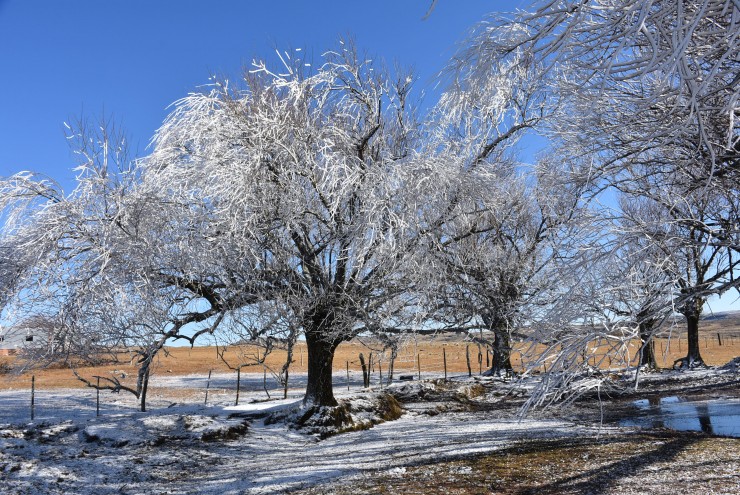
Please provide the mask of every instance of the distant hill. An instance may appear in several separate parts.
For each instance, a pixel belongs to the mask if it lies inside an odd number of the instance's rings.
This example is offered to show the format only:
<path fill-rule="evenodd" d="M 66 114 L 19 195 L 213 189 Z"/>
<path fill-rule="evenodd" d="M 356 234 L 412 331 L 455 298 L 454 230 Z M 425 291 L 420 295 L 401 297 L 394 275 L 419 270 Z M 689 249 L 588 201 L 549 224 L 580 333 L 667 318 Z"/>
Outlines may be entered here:
<path fill-rule="evenodd" d="M 704 321 L 731 321 L 736 320 L 740 321 L 740 311 L 729 311 L 725 312 L 718 312 L 710 314 L 705 315 L 702 319 Z"/>

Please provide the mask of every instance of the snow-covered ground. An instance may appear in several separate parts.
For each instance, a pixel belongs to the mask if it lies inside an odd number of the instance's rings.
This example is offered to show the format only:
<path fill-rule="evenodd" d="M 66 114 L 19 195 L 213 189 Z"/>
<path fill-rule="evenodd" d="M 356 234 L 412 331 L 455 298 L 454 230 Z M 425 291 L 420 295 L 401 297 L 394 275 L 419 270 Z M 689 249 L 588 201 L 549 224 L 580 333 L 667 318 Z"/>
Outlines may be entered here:
<path fill-rule="evenodd" d="M 197 377 L 163 377 L 153 385 L 148 413 L 137 412 L 137 402 L 132 396 L 102 393 L 100 417 L 95 414 L 95 392 L 88 389 L 47 390 L 36 393 L 36 418 L 31 422 L 29 390 L 0 391 L 0 492 L 6 494 L 36 493 L 117 494 L 153 493 L 268 494 L 312 486 L 343 477 L 372 472 L 402 472 L 407 465 L 499 450 L 520 439 L 619 434 L 622 429 L 559 419 L 515 419 L 510 412 L 454 408 L 440 408 L 438 404 L 409 404 L 401 419 L 383 423 L 368 430 L 346 433 L 319 440 L 316 436 L 287 427 L 284 423 L 264 424 L 265 413 L 300 403 L 300 389 L 291 390 L 289 399 L 264 402 L 264 392 L 242 393 L 241 405 L 233 406 L 233 393 L 219 389 L 230 377 L 213 375 L 208 403 L 178 403 L 156 396 L 156 386 L 192 388 Z M 336 395 L 357 398 L 367 393 L 353 387 L 349 393 L 339 385 Z M 394 386 L 410 388 L 427 386 L 414 382 Z M 201 390 L 204 384 L 198 381 L 196 388 Z M 262 377 L 247 377 L 256 382 Z"/>

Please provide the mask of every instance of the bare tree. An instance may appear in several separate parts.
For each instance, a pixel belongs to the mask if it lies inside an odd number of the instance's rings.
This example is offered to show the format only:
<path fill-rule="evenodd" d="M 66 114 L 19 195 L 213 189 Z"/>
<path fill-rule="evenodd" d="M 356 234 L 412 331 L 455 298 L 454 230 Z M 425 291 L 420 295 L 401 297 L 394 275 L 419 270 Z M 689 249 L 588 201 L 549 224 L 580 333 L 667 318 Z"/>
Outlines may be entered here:
<path fill-rule="evenodd" d="M 294 362 L 293 355 L 296 343 L 301 329 L 296 327 L 289 315 L 281 315 L 283 305 L 270 301 L 264 301 L 231 312 L 228 318 L 214 334 L 217 355 L 229 369 L 240 372 L 245 368 L 258 366 L 263 370 L 270 373 L 283 388 L 285 398 L 287 398 L 290 365 Z M 267 364 L 267 358 L 276 350 L 286 351 L 286 357 L 279 369 Z"/>
<path fill-rule="evenodd" d="M 635 211 L 630 212 L 630 220 L 639 234 L 649 240 L 652 249 L 659 249 L 663 257 L 662 267 L 671 278 L 674 288 L 673 305 L 686 319 L 688 338 L 688 355 L 675 363 L 688 368 L 704 365 L 699 349 L 699 321 L 707 297 L 722 288 L 734 283 L 735 272 L 740 266 L 740 258 L 733 256 L 733 250 L 712 243 L 710 234 L 699 226 L 706 224 L 707 217 L 716 205 L 717 197 L 708 198 L 700 192 L 694 195 L 683 195 L 681 213 L 650 200 L 645 200 L 652 211 L 652 218 L 635 215 Z M 690 214 L 676 222 L 676 214 Z M 693 227 L 689 220 L 693 220 L 697 227 Z"/>
<path fill-rule="evenodd" d="M 563 267 L 565 259 L 574 255 L 576 245 L 585 238 L 583 227 L 590 216 L 582 201 L 582 186 L 571 179 L 570 166 L 544 157 L 535 165 L 520 162 L 517 146 L 524 135 L 547 127 L 559 112 L 560 99 L 549 91 L 549 77 L 539 62 L 519 49 L 503 50 L 487 45 L 487 39 L 480 31 L 453 60 L 446 71 L 451 81 L 436 110 L 427 156 L 457 164 L 462 180 L 449 207 L 438 215 L 435 246 L 431 250 L 436 272 L 429 277 L 439 276 L 438 286 L 433 289 L 430 307 L 438 309 L 434 317 L 449 328 L 480 329 L 480 336 L 473 339 L 493 349 L 493 372 L 511 371 L 512 333 L 523 323 L 531 324 L 538 306 L 555 294 L 560 278 L 554 271 Z M 483 330 L 493 333 L 493 339 L 484 338 Z"/>
<path fill-rule="evenodd" d="M 178 246 L 170 242 L 172 230 L 183 225 L 161 215 L 166 208 L 181 209 L 181 204 L 160 203 L 146 193 L 138 191 L 139 171 L 128 157 L 126 141 L 109 121 L 94 126 L 83 120 L 74 130 L 70 127 L 70 140 L 80 159 L 76 188 L 69 194 L 47 179 L 22 172 L 3 181 L 0 196 L 5 217 L 2 235 L 2 245 L 12 246 L 18 254 L 19 275 L 6 300 L 4 315 L 11 324 L 20 327 L 44 323 L 46 345 L 28 347 L 27 364 L 39 366 L 62 360 L 73 365 L 92 362 L 134 360 L 139 368 L 135 385 L 126 384 L 117 378 L 103 377 L 102 387 L 115 391 L 126 390 L 140 399 L 142 411 L 146 406 L 146 390 L 155 357 L 171 339 L 186 339 L 191 342 L 201 334 L 213 331 L 223 317 L 226 301 L 213 293 L 201 293 L 199 302 L 186 298 L 197 279 L 178 278 L 176 270 L 199 264 L 198 273 L 210 276 L 197 255 L 179 250 L 184 246 L 205 252 L 208 242 L 205 237 L 192 234 Z M 96 380 L 78 375 L 89 386 L 98 385 Z"/>
<path fill-rule="evenodd" d="M 308 351 L 308 381 L 305 399 L 306 406 L 336 406 L 332 388 L 332 361 L 337 345 L 360 334 L 403 322 L 404 309 L 413 304 L 410 258 L 420 241 L 416 206 L 440 194 L 427 165 L 416 159 L 414 145 L 418 130 L 407 100 L 413 76 L 399 73 L 392 81 L 385 70 L 362 59 L 350 44 L 342 42 L 337 52 L 328 52 L 321 66 L 310 74 L 304 73 L 304 62 L 292 59 L 296 54 L 280 53 L 286 66 L 277 74 L 260 62 L 245 76 L 246 88 L 237 91 L 226 81 L 214 83 L 210 91 L 183 98 L 157 134 L 153 154 L 143 162 L 143 190 L 162 194 L 198 213 L 188 221 L 203 223 L 194 227 L 214 240 L 214 255 L 225 263 L 239 262 L 240 285 L 214 278 L 200 283 L 199 290 L 222 285 L 255 301 L 270 301 L 279 316 L 304 334 Z"/>
<path fill-rule="evenodd" d="M 18 322 L 47 313 L 56 331 L 68 333 L 70 353 L 115 355 L 128 349 L 137 356 L 139 376 L 135 387 L 111 379 L 103 387 L 135 393 L 144 408 L 148 379 L 156 355 L 173 339 L 194 343 L 201 335 L 258 325 L 253 330 L 266 344 L 289 328 L 288 343 L 302 331 L 308 347 L 308 381 L 305 405 L 333 406 L 332 361 L 338 344 L 363 333 L 411 324 L 415 316 L 415 282 L 421 278 L 414 265 L 422 259 L 429 226 L 447 206 L 449 186 L 460 181 L 455 166 L 420 159 L 415 147 L 419 133 L 408 98 L 413 76 L 401 72 L 392 80 L 388 71 L 361 58 L 351 44 L 342 42 L 337 52 L 327 52 L 321 66 L 312 71 L 292 54 L 280 54 L 285 66 L 277 74 L 260 61 L 245 76 L 245 88 L 236 90 L 226 81 L 215 81 L 208 91 L 182 98 L 156 135 L 152 155 L 130 163 L 104 125 L 75 134 L 82 159 L 76 189 L 68 195 L 23 173 L 4 182 L 2 198 L 8 220 L 3 233 L 3 244 L 29 250 L 26 273 L 15 289 L 6 310 Z"/>
<path fill-rule="evenodd" d="M 641 345 L 639 351 L 639 365 L 652 369 L 658 368 L 653 338 L 664 323 L 674 319 L 675 282 L 676 278 L 672 270 L 673 264 L 666 256 L 666 251 L 656 244 L 653 238 L 645 234 L 644 227 L 646 221 L 652 225 L 663 225 L 664 230 L 659 236 L 664 242 L 669 238 L 663 220 L 654 204 L 644 198 L 623 196 L 619 197 L 620 211 L 615 218 L 613 245 L 606 258 L 607 269 L 602 272 L 605 298 L 599 300 L 609 318 L 622 325 L 635 329 L 635 338 L 639 338 Z"/>

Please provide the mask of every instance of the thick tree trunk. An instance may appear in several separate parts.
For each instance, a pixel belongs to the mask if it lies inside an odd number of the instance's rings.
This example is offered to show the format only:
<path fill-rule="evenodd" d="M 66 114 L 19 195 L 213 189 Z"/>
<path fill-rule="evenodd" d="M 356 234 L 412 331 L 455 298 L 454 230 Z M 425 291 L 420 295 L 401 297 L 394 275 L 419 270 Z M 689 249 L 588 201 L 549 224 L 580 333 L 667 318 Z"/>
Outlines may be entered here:
<path fill-rule="evenodd" d="M 511 338 L 509 330 L 509 322 L 504 318 L 492 316 L 491 314 L 482 314 L 482 319 L 485 326 L 494 333 L 494 339 L 491 346 L 493 362 L 491 363 L 490 374 L 500 375 L 502 371 L 509 373 L 513 370 L 511 363 Z"/>
<path fill-rule="evenodd" d="M 495 374 L 499 374 L 503 371 L 508 372 L 512 372 L 511 357 L 511 352 L 510 337 L 508 331 L 504 330 L 494 330 L 495 337 L 493 345 L 493 363 L 492 370 Z"/>
<path fill-rule="evenodd" d="M 363 353 L 359 353 L 359 359 L 361 366 L 363 377 L 363 384 L 364 388 L 368 388 L 369 386 L 369 371 L 366 364 Z"/>
<path fill-rule="evenodd" d="M 704 366 L 704 362 L 699 349 L 699 322 L 703 307 L 704 299 L 696 297 L 688 297 L 681 311 L 686 319 L 687 324 L 688 346 L 688 351 L 686 357 L 676 360 L 673 366 L 675 368 L 685 368 L 692 369 L 692 368 Z"/>
<path fill-rule="evenodd" d="M 337 406 L 338 404 L 333 394 L 332 369 L 334 354 L 337 347 L 338 343 L 320 335 L 316 334 L 320 332 L 306 332 L 306 339 L 308 359 L 308 378 L 304 403 L 305 405 L 322 406 Z"/>
<path fill-rule="evenodd" d="M 699 351 L 699 326 L 700 312 L 693 312 L 686 315 L 687 321 L 688 343 L 688 352 L 685 361 L 686 366 L 690 368 L 703 365 L 704 363 Z"/>
<path fill-rule="evenodd" d="M 657 362 L 655 354 L 655 348 L 654 341 L 652 338 L 652 324 L 645 322 L 641 322 L 639 328 L 640 336 L 642 343 L 640 350 L 640 366 L 646 366 L 651 369 L 657 369 Z"/>

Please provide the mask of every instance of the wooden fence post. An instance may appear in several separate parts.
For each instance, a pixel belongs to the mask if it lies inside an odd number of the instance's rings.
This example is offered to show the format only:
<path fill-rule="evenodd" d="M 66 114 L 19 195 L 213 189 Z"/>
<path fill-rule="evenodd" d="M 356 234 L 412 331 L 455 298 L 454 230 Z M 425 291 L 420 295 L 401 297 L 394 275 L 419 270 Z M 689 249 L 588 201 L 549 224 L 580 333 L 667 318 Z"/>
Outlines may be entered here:
<path fill-rule="evenodd" d="M 350 384 L 349 369 L 349 361 L 346 361 L 346 367 L 347 385 L 347 389 L 349 392 L 350 388 Z"/>
<path fill-rule="evenodd" d="M 472 377 L 472 373 L 470 359 L 469 345 L 466 345 L 466 361 L 469 377 Z"/>
<path fill-rule="evenodd" d="M 444 372 L 444 376 L 445 382 L 447 379 L 447 367 L 446 350 L 445 346 L 442 347 L 443 355 L 443 362 Z"/>
<path fill-rule="evenodd" d="M 212 370 L 209 370 L 209 372 L 207 380 L 207 384 L 205 394 L 204 406 L 205 404 L 207 407 L 208 396 L 210 384 Z"/>
<path fill-rule="evenodd" d="M 237 369 L 237 376 L 236 393 L 235 406 L 239 406 L 240 383 L 241 365 Z"/>
<path fill-rule="evenodd" d="M 99 389 L 100 383 L 100 377 L 97 377 L 96 396 L 96 417 L 99 417 L 100 413 L 100 387 Z"/>
<path fill-rule="evenodd" d="M 420 357 L 420 353 L 418 353 L 417 356 L 417 363 L 418 379 L 421 380 L 421 370 Z"/>
<path fill-rule="evenodd" d="M 270 395 L 266 384 L 266 369 L 263 365 L 263 388 L 268 398 L 269 399 L 270 399 Z"/>
<path fill-rule="evenodd" d="M 35 375 L 32 375 L 32 379 L 31 398 L 31 419 L 33 422 L 35 415 Z"/>

